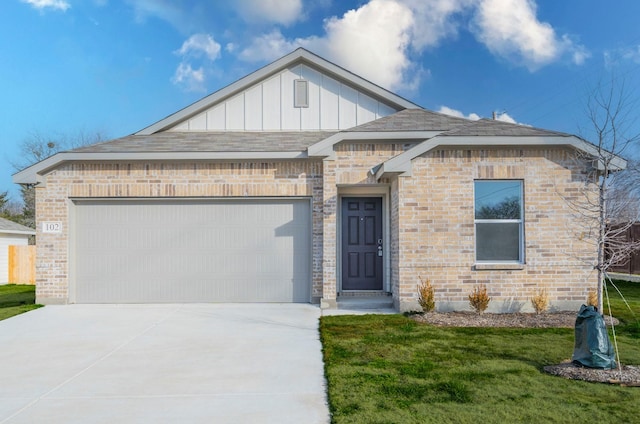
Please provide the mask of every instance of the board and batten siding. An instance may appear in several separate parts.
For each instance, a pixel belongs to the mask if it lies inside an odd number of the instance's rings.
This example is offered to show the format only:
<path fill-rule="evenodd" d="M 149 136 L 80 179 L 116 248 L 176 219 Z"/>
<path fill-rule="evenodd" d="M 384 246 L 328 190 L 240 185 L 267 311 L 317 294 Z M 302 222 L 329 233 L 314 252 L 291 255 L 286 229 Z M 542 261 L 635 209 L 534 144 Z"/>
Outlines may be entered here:
<path fill-rule="evenodd" d="M 304 65 L 299 65 L 287 69 L 184 121 L 168 131 L 285 131 L 344 130 L 395 113 L 397 110 L 335 79 Z M 303 79 L 308 81 L 308 107 L 294 107 L 294 80 Z"/>
<path fill-rule="evenodd" d="M 4 233 L 0 233 L 0 284 L 5 284 L 9 282 L 9 245 L 28 245 L 28 235 Z"/>

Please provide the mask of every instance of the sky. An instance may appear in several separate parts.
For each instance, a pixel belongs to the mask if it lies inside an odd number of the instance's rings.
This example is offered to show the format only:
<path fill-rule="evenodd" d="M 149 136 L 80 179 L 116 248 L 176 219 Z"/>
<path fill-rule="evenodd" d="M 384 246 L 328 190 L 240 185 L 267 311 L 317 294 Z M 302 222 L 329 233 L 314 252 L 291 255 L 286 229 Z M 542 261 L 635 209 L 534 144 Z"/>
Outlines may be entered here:
<path fill-rule="evenodd" d="M 55 139 L 97 133 L 109 139 L 132 134 L 216 91 L 301 46 L 425 108 L 472 119 L 495 116 L 505 121 L 587 136 L 589 127 L 585 111 L 588 94 L 598 84 L 624 83 L 632 101 L 640 97 L 640 25 L 640 1 L 631 0 L 405 0 L 1 0 L 0 11 L 0 192 L 8 190 L 12 199 L 19 200 L 19 187 L 12 183 L 13 163 L 21 161 L 19 146 L 37 134 Z M 625 153 L 634 157 L 637 149 Z"/>

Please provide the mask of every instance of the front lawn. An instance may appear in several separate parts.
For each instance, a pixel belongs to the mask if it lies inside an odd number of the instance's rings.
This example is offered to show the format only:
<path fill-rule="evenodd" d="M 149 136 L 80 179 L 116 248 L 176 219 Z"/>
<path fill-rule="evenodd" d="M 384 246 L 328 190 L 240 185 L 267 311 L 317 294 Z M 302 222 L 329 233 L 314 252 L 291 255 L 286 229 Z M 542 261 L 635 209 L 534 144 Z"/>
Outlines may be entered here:
<path fill-rule="evenodd" d="M 328 386 L 329 401 L 334 423 L 531 423 L 637 422 L 640 402 L 640 389 L 567 380 L 546 374 L 541 370 L 544 366 L 569 360 L 573 352 L 574 338 L 573 329 L 469 328 L 443 328 L 417 323 L 410 318 L 399 315 L 368 315 L 364 316 L 328 316 L 321 319 L 321 333 Z M 622 364 L 640 364 L 640 339 L 637 333 L 624 330 L 633 323 L 633 314 L 621 312 L 611 293 L 614 315 L 620 314 L 624 325 L 619 327 L 618 338 Z M 623 283 L 619 286 L 634 309 L 640 299 L 637 283 Z"/>
<path fill-rule="evenodd" d="M 35 285 L 18 285 L 10 284 L 8 285 L 0 285 L 0 321 L 7 318 L 32 310 L 43 306 L 35 304 Z"/>

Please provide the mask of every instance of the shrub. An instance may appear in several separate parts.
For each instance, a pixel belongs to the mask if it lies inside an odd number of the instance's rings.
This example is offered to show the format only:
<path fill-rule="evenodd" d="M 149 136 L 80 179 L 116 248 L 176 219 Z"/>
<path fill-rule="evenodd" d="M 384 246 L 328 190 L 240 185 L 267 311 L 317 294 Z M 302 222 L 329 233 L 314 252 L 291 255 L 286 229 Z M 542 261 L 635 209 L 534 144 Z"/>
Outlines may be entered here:
<path fill-rule="evenodd" d="M 418 285 L 418 301 L 424 312 L 432 312 L 435 308 L 435 294 L 434 289 L 429 279 L 424 280 L 419 276 L 420 282 Z"/>
<path fill-rule="evenodd" d="M 535 311 L 538 315 L 546 311 L 548 307 L 549 303 L 549 299 L 548 292 L 546 288 L 540 288 L 537 292 L 530 300 Z"/>
<path fill-rule="evenodd" d="M 598 300 L 597 293 L 595 289 L 591 289 L 588 293 L 587 300 L 587 305 L 590 306 L 598 307 Z"/>
<path fill-rule="evenodd" d="M 491 299 L 488 295 L 486 286 L 483 284 L 479 284 L 481 285 L 475 287 L 471 294 L 468 296 L 469 302 L 472 307 L 478 314 L 482 314 L 488 307 L 489 303 Z"/>

